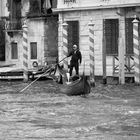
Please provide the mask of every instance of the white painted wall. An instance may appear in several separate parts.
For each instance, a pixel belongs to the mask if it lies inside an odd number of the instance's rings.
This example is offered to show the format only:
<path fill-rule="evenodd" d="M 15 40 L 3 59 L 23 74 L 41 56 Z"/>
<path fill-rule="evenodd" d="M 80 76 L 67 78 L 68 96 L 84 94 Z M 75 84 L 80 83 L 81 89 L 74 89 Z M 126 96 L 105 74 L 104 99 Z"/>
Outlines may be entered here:
<path fill-rule="evenodd" d="M 9 14 L 7 6 L 7 0 L 0 0 L 0 17 L 4 17 L 9 16 Z"/>
<path fill-rule="evenodd" d="M 33 61 L 37 61 L 39 65 L 42 65 L 44 60 L 43 61 L 44 57 L 44 21 L 40 20 L 35 20 L 37 21 L 29 21 L 27 22 L 28 30 L 28 39 L 27 37 L 28 41 L 28 64 L 29 68 L 32 68 L 32 65 Z M 16 35 L 15 34 L 13 38 L 10 38 L 7 34 L 6 37 L 6 62 L 4 63 L 12 64 L 16 64 L 16 66 L 14 67 L 21 68 L 22 68 L 23 64 L 23 45 L 22 34 L 22 30 L 21 33 L 20 33 Z M 18 59 L 13 60 L 12 58 L 11 60 L 11 42 L 16 42 L 18 46 Z M 37 42 L 37 59 L 32 59 L 31 61 L 30 57 L 31 59 L 30 52 L 30 42 Z"/>
<path fill-rule="evenodd" d="M 29 57 L 29 65 L 30 69 L 32 67 L 32 63 L 33 61 L 37 61 L 39 65 L 42 65 L 43 64 L 44 54 L 44 21 L 42 20 L 36 19 L 38 20 L 32 20 L 34 21 L 30 20 L 30 22 L 28 24 L 28 33 L 29 37 L 28 40 L 29 38 L 28 42 L 29 48 L 30 46 L 30 42 L 37 42 L 37 59 L 35 60 L 31 60 L 30 52 L 30 50 L 28 55 Z"/>
<path fill-rule="evenodd" d="M 83 59 L 82 64 L 80 67 L 80 73 L 82 73 L 85 67 L 85 71 L 87 75 L 89 75 L 90 65 L 89 67 L 90 62 L 89 53 L 89 47 L 88 42 L 89 44 L 88 28 L 88 24 L 91 19 L 94 24 L 94 41 L 95 59 L 95 75 L 99 75 L 100 77 L 103 73 L 102 68 L 102 45 L 103 25 L 103 19 L 111 19 L 120 18 L 120 16 L 116 13 L 117 9 L 104 9 L 100 10 L 84 11 L 63 12 L 65 13 L 64 14 L 60 16 L 62 21 L 77 20 L 79 21 L 80 35 L 79 47 L 81 51 Z M 111 56 L 107 56 L 106 60 L 107 64 L 107 74 L 108 76 L 112 76 L 113 74 L 113 57 Z M 59 45 L 62 45 L 62 36 L 61 34 L 62 30 L 59 30 Z M 61 29 L 62 24 L 59 24 L 59 29 Z M 119 30 L 124 30 L 124 28 L 123 28 Z M 61 54 L 60 51 L 59 54 Z"/>
<path fill-rule="evenodd" d="M 13 67 L 21 68 L 22 64 L 22 57 L 21 53 L 23 52 L 22 49 L 22 33 L 20 34 L 14 35 L 13 39 L 12 37 L 11 39 L 6 33 L 6 49 L 5 47 L 6 51 L 5 50 L 6 54 L 6 59 L 5 63 L 10 64 L 15 64 L 15 66 Z M 13 42 L 17 43 L 18 49 L 18 59 L 11 59 L 11 42 Z"/>
<path fill-rule="evenodd" d="M 29 9 L 30 5 L 29 0 L 24 0 L 20 1 L 22 2 L 22 15 L 23 17 L 26 16 L 27 12 L 29 12 Z"/>

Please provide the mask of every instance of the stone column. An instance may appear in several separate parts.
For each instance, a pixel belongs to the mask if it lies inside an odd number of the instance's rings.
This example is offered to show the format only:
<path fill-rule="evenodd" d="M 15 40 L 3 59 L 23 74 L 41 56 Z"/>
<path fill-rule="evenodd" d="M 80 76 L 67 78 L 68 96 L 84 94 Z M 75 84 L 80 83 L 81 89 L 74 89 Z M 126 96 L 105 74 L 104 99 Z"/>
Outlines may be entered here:
<path fill-rule="evenodd" d="M 120 16 L 119 21 L 119 26 L 120 24 L 119 29 L 119 36 L 118 40 L 119 38 L 118 43 L 118 51 L 119 65 L 119 84 L 125 84 L 125 53 L 126 55 L 125 49 L 126 51 L 125 45 L 126 47 L 125 42 L 125 17 L 124 16 Z"/>

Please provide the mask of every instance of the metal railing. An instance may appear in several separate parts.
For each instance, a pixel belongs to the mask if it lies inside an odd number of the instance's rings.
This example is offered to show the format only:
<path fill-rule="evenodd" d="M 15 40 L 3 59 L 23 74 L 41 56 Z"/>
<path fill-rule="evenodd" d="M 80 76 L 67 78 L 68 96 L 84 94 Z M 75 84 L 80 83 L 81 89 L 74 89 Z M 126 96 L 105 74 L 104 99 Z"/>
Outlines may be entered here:
<path fill-rule="evenodd" d="M 21 20 L 14 20 L 10 21 L 6 21 L 5 28 L 7 30 L 21 30 L 22 28 L 22 24 Z"/>

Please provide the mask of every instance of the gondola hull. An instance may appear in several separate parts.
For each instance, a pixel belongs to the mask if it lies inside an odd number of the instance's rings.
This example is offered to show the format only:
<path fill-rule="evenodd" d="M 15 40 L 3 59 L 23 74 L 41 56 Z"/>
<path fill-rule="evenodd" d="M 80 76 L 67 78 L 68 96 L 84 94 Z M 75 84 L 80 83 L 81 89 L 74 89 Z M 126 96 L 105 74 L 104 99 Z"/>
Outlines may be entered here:
<path fill-rule="evenodd" d="M 66 94 L 70 96 L 83 95 L 89 94 L 90 92 L 90 85 L 88 79 L 87 75 L 86 77 L 83 71 L 83 75 L 81 76 L 73 76 L 70 81 L 71 82 L 66 82 L 68 81 L 67 72 L 58 64 L 56 67 L 55 75 L 56 79 L 55 79 L 58 84 L 59 82 L 58 86 L 60 90 L 60 93 Z"/>
<path fill-rule="evenodd" d="M 72 82 L 68 84 L 64 83 L 64 84 L 60 86 L 60 92 L 64 94 L 66 94 L 70 96 L 83 95 L 89 94 L 90 92 L 90 85 L 88 81 L 87 82 L 87 77 L 83 75 L 84 76 L 81 76 L 78 80 L 74 81 L 72 81 Z"/>

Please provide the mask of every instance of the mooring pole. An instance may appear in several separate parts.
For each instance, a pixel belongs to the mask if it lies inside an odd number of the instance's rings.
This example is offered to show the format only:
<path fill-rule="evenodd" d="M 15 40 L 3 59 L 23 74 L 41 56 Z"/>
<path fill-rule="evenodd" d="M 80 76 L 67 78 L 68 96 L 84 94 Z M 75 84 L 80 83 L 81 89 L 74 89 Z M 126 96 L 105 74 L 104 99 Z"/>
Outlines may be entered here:
<path fill-rule="evenodd" d="M 103 20 L 103 33 L 102 46 L 102 58 L 103 72 L 103 84 L 107 84 L 107 80 L 106 71 L 106 41 L 105 28 L 105 20 Z"/>
<path fill-rule="evenodd" d="M 24 81 L 27 82 L 28 80 L 28 29 L 27 24 L 25 19 L 23 26 L 22 25 L 23 31 L 23 64 L 24 74 L 23 72 Z"/>
<path fill-rule="evenodd" d="M 90 54 L 89 52 L 90 58 L 90 82 L 91 86 L 95 86 L 95 75 L 94 77 L 95 71 L 95 64 L 94 60 L 95 62 L 94 51 L 94 25 L 92 21 L 92 19 L 91 19 L 88 25 L 89 27 L 89 46 Z"/>
<path fill-rule="evenodd" d="M 140 84 L 140 55 L 139 40 L 138 29 L 138 25 L 139 21 L 136 19 L 136 15 L 135 18 L 132 22 L 133 22 L 133 42 L 134 56 L 134 63 L 135 77 L 134 76 L 135 82 L 136 84 Z"/>
<path fill-rule="evenodd" d="M 126 47 L 125 42 L 125 37 L 124 39 L 125 35 L 125 29 L 124 31 L 125 27 L 125 23 L 124 25 L 125 21 L 124 23 L 125 19 L 125 17 L 124 16 L 120 16 L 119 21 L 119 26 L 120 24 L 119 28 L 119 32 L 118 43 L 118 52 L 119 66 L 119 84 L 125 84 L 125 52 L 126 54 L 125 49 L 126 48 L 125 45 Z"/>
<path fill-rule="evenodd" d="M 125 62 L 125 56 L 124 58 L 125 54 L 124 41 L 124 40 L 121 34 L 120 33 L 119 40 L 119 52 L 118 50 L 119 54 L 119 84 L 125 84 L 125 68 L 124 70 Z"/>
<path fill-rule="evenodd" d="M 65 21 L 62 25 L 63 27 L 62 31 L 63 33 L 63 37 L 62 35 L 63 39 L 63 54 L 64 56 L 62 57 L 67 57 L 68 53 L 68 25 Z M 64 69 L 68 70 L 68 59 L 64 59 L 63 63 L 64 61 Z"/>

